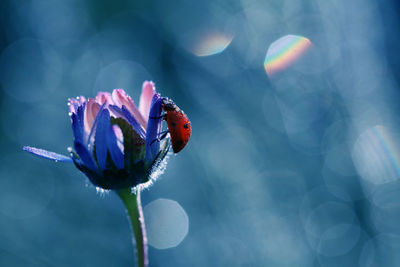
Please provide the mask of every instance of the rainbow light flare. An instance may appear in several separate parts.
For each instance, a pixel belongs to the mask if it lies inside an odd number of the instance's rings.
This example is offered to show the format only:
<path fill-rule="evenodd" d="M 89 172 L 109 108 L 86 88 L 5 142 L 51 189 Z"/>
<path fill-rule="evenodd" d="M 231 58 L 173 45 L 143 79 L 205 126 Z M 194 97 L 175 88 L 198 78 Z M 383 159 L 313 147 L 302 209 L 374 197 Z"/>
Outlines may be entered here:
<path fill-rule="evenodd" d="M 385 127 L 377 125 L 371 131 L 376 143 L 375 147 L 376 151 L 379 156 L 381 162 L 390 175 L 389 177 L 400 179 L 400 156 L 397 151 L 398 145 L 395 144 L 393 139 L 388 132 Z"/>
<path fill-rule="evenodd" d="M 312 45 L 311 41 L 305 37 L 293 35 L 286 35 L 273 42 L 268 49 L 264 63 L 264 67 L 268 75 L 271 76 L 278 72 L 287 68 L 299 59 Z"/>
<path fill-rule="evenodd" d="M 400 146 L 395 137 L 385 126 L 378 125 L 366 131 L 359 139 L 356 152 L 356 166 L 360 174 L 366 179 L 374 184 L 381 184 L 400 179 Z"/>
<path fill-rule="evenodd" d="M 231 43 L 233 39 L 233 35 L 229 35 L 218 33 L 213 33 L 205 36 L 193 47 L 192 52 L 197 56 L 201 57 L 213 55 L 223 52 L 229 45 Z"/>

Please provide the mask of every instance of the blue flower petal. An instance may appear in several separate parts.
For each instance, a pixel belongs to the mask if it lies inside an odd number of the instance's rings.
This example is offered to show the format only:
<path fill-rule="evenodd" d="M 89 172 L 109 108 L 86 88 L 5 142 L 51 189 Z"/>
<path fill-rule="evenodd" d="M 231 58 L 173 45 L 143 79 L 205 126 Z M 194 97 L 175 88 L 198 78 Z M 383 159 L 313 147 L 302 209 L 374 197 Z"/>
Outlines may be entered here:
<path fill-rule="evenodd" d="M 135 130 L 138 133 L 140 137 L 144 139 L 146 135 L 145 131 L 144 130 L 140 124 L 134 117 L 130 112 L 125 106 L 122 106 L 122 111 L 125 117 Z"/>
<path fill-rule="evenodd" d="M 160 143 L 157 139 L 162 129 L 162 119 L 161 115 L 162 111 L 162 99 L 159 94 L 155 94 L 153 97 L 151 106 L 149 116 L 146 135 L 146 161 L 151 163 L 157 154 L 159 153 Z"/>
<path fill-rule="evenodd" d="M 146 134 L 144 130 L 137 120 L 134 117 L 125 106 L 122 106 L 122 109 L 117 106 L 113 105 L 110 105 L 109 107 L 112 111 L 116 113 L 123 118 L 125 118 L 133 128 L 139 135 L 142 139 L 145 139 Z"/>
<path fill-rule="evenodd" d="M 59 161 L 62 162 L 72 162 L 72 159 L 69 157 L 59 154 L 45 150 L 28 146 L 24 146 L 23 149 L 23 150 L 41 157 L 48 159 L 53 160 L 57 162 Z"/>
<path fill-rule="evenodd" d="M 75 150 L 87 168 L 93 171 L 97 171 L 96 163 L 88 150 L 82 143 L 76 141 L 75 140 L 74 145 Z"/>
<path fill-rule="evenodd" d="M 115 165 L 118 169 L 123 169 L 124 167 L 124 155 L 117 145 L 117 141 L 115 133 L 112 126 L 111 127 L 110 125 L 109 130 L 107 137 L 107 140 L 108 148 L 110 152 L 111 157 Z"/>
<path fill-rule="evenodd" d="M 95 147 L 98 166 L 103 170 L 107 169 L 106 168 L 107 156 L 107 137 L 110 126 L 110 115 L 108 110 L 107 109 L 103 109 L 98 115 L 97 126 L 95 136 Z"/>
<path fill-rule="evenodd" d="M 82 105 L 78 107 L 77 112 L 78 120 L 79 124 L 82 129 L 84 128 L 84 113 L 86 105 L 86 103 L 82 104 Z"/>
<path fill-rule="evenodd" d="M 75 140 L 83 144 L 84 142 L 83 137 L 84 139 L 84 116 L 85 104 L 87 103 L 84 103 L 84 104 L 78 107 L 76 113 L 77 114 L 73 113 L 71 116 L 72 122 L 72 127 Z"/>
<path fill-rule="evenodd" d="M 81 126 L 78 115 L 74 113 L 74 114 L 71 115 L 72 122 L 72 126 L 74 137 L 77 142 L 83 143 L 83 126 Z"/>
<path fill-rule="evenodd" d="M 100 108 L 96 116 L 92 126 L 90 130 L 90 132 L 87 139 L 87 144 L 91 144 L 92 146 L 92 140 L 91 140 L 94 133 L 97 127 L 97 125 L 101 112 L 104 108 L 106 103 L 104 103 Z"/>
<path fill-rule="evenodd" d="M 77 158 L 72 158 L 72 160 L 76 167 L 78 167 L 79 171 L 80 170 L 84 169 L 82 167 L 85 165 Z"/>

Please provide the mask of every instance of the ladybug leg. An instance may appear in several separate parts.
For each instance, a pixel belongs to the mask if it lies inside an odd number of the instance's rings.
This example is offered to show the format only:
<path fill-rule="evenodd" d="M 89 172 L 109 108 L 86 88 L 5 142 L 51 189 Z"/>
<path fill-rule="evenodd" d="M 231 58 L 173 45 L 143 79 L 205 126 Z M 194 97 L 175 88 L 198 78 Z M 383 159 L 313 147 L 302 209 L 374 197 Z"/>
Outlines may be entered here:
<path fill-rule="evenodd" d="M 149 119 L 159 119 L 164 118 L 162 119 L 166 120 L 166 114 L 167 116 L 166 112 L 165 114 L 160 115 L 162 116 L 156 117 L 149 116 Z"/>
<path fill-rule="evenodd" d="M 166 131 L 160 132 L 160 135 L 159 140 L 162 140 L 166 137 L 169 132 L 167 129 Z"/>
<path fill-rule="evenodd" d="M 151 145 L 156 141 L 160 142 L 162 140 L 166 137 L 169 132 L 167 129 L 166 131 L 160 132 L 160 137 L 153 140 L 152 141 L 150 144 Z"/>

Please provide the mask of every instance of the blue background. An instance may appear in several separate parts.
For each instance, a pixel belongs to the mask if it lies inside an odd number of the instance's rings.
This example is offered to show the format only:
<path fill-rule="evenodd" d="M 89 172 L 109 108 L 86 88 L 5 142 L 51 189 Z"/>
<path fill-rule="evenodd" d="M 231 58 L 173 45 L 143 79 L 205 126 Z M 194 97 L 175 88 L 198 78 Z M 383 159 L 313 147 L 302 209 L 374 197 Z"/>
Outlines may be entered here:
<path fill-rule="evenodd" d="M 0 266 L 135 266 L 129 226 L 121 202 L 112 192 L 100 194 L 73 165 L 50 162 L 22 152 L 22 146 L 31 145 L 66 154 L 72 143 L 72 134 L 66 99 L 79 95 L 94 96 L 97 91 L 123 87 L 135 100 L 139 99 L 141 85 L 144 80 L 153 80 L 159 93 L 172 99 L 190 116 L 193 132 L 189 145 L 178 155 L 170 157 L 166 171 L 154 185 L 143 193 L 143 205 L 162 197 L 175 200 L 183 207 L 189 219 L 189 233 L 177 247 L 163 250 L 149 247 L 151 266 L 400 266 L 400 204 L 399 74 L 399 7 L 395 1 L 353 0 L 196 1 L 64 0 L 1 0 L 0 5 L 0 156 Z M 274 77 L 268 77 L 262 65 L 269 46 L 278 39 L 289 34 L 305 36 L 313 43 L 313 47 L 303 59 Z M 218 47 L 206 45 L 206 55 L 199 56 L 196 49 L 210 35 L 233 39 L 222 53 L 213 54 Z"/>

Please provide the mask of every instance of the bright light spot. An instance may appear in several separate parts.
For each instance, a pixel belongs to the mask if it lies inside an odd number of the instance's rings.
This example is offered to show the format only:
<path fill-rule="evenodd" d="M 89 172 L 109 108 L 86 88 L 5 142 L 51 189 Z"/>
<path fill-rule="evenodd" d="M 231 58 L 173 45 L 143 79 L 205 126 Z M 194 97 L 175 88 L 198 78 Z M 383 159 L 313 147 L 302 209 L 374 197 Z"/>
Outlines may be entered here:
<path fill-rule="evenodd" d="M 286 35 L 272 43 L 268 49 L 264 63 L 265 70 L 270 77 L 277 73 L 291 66 L 298 60 L 308 51 L 312 44 L 310 40 L 306 38 L 301 36 L 291 35 Z"/>
<path fill-rule="evenodd" d="M 357 170 L 361 177 L 375 185 L 381 184 L 396 180 L 400 178 L 400 146 L 392 132 L 389 131 L 385 126 L 377 125 L 367 130 L 359 136 L 354 146 L 352 156 Z"/>
<path fill-rule="evenodd" d="M 194 45 L 192 51 L 195 55 L 200 57 L 214 55 L 223 52 L 229 45 L 232 41 L 233 39 L 233 35 L 224 34 L 218 33 L 212 33 L 204 36 Z"/>
<path fill-rule="evenodd" d="M 158 249 L 164 249 L 176 247 L 181 243 L 188 233 L 189 227 L 189 220 L 187 215 L 183 208 L 175 201 L 167 199 L 161 199 L 161 198 L 151 202 L 145 206 L 144 211 L 145 220 L 147 228 L 148 244 Z"/>

